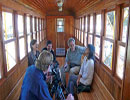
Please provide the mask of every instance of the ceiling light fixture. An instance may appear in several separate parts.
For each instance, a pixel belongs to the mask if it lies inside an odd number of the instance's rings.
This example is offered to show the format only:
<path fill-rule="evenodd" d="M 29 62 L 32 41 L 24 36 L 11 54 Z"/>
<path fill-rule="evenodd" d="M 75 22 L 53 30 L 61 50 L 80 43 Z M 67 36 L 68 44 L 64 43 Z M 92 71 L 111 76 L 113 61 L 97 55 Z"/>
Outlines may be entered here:
<path fill-rule="evenodd" d="M 64 0 L 57 0 L 57 5 L 59 8 L 60 13 L 62 10 L 62 8 Z"/>

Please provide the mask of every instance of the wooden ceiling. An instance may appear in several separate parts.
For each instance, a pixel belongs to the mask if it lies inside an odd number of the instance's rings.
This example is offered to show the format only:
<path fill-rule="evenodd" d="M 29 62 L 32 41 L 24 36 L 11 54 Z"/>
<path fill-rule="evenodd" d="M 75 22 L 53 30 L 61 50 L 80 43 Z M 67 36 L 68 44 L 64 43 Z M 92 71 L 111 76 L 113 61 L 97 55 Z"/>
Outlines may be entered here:
<path fill-rule="evenodd" d="M 74 16 L 79 13 L 81 14 L 82 13 L 88 8 L 92 6 L 101 1 L 102 0 L 64 0 L 63 7 L 63 11 L 61 12 L 58 11 L 57 0 L 14 0 L 25 5 L 26 6 L 30 7 L 43 13 L 47 15 L 72 15 Z"/>

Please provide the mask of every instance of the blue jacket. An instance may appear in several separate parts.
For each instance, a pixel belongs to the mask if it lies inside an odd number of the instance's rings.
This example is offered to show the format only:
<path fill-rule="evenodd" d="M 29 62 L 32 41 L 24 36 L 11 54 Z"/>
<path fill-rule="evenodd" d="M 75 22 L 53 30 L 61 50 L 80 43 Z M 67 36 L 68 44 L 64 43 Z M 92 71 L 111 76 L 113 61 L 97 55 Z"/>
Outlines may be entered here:
<path fill-rule="evenodd" d="M 33 65 L 29 67 L 28 67 L 26 71 L 22 86 L 21 91 L 20 100 L 52 100 L 52 99 L 48 90 L 48 87 L 45 80 L 46 79 L 44 74 L 43 74 L 42 70 L 40 70 Z"/>

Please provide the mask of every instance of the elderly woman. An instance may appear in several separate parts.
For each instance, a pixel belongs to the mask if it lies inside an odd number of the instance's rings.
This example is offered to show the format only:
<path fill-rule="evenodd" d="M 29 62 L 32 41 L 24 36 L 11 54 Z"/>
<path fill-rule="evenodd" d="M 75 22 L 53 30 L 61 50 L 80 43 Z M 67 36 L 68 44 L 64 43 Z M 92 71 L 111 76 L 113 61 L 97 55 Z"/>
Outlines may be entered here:
<path fill-rule="evenodd" d="M 94 71 L 94 55 L 95 49 L 93 45 L 90 44 L 89 43 L 85 52 L 85 56 L 83 62 L 81 66 L 80 71 L 78 76 L 74 75 L 71 75 L 69 79 L 68 85 L 67 89 L 68 87 L 69 94 L 70 92 L 73 96 L 74 94 L 74 87 L 78 88 L 79 92 L 86 90 L 86 91 L 90 91 L 90 89 L 93 77 Z"/>
<path fill-rule="evenodd" d="M 45 51 L 41 52 L 41 53 L 36 61 L 36 64 L 31 66 L 27 68 L 23 82 L 21 90 L 20 100 L 52 100 L 52 99 L 48 90 L 48 87 L 46 83 L 46 76 L 45 76 L 48 71 L 50 65 L 52 64 L 53 60 L 53 55 L 48 51 Z"/>

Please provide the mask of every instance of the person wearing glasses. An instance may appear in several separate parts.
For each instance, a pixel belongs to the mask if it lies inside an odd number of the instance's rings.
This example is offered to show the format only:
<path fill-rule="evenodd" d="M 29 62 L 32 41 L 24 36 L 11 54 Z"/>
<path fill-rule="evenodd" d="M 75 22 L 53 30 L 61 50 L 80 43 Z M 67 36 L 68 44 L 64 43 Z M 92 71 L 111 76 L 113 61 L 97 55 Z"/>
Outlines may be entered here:
<path fill-rule="evenodd" d="M 61 68 L 61 74 L 62 72 L 61 77 L 64 84 L 65 86 L 66 84 L 65 78 L 66 80 L 65 73 L 68 72 L 69 72 L 69 75 L 74 75 L 72 74 L 77 75 L 79 73 L 81 64 L 81 58 L 85 51 L 86 51 L 86 47 L 78 46 L 80 45 L 75 45 L 75 39 L 73 38 L 69 38 L 68 43 L 69 49 L 68 47 L 67 52 L 64 66 Z"/>

